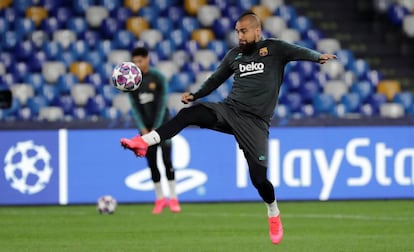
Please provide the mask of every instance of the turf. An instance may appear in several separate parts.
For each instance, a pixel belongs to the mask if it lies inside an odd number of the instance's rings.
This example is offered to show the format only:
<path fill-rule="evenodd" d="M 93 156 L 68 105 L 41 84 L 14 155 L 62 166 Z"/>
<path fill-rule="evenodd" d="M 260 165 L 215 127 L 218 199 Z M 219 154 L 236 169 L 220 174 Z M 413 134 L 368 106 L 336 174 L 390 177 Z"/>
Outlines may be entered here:
<path fill-rule="evenodd" d="M 156 216 L 151 214 L 152 204 L 138 204 L 120 205 L 114 215 L 99 215 L 93 205 L 73 206 L 24 206 L 14 207 L 4 206 L 0 207 L 0 251 L 164 251 L 249 251 L 365 251 L 414 251 L 414 201 L 406 200 L 393 201 L 350 201 L 328 202 L 279 202 L 285 231 L 284 239 L 280 245 L 276 246 L 269 241 L 265 206 L 262 202 L 239 203 L 182 204 L 183 213 L 173 214 L 168 211 Z"/>

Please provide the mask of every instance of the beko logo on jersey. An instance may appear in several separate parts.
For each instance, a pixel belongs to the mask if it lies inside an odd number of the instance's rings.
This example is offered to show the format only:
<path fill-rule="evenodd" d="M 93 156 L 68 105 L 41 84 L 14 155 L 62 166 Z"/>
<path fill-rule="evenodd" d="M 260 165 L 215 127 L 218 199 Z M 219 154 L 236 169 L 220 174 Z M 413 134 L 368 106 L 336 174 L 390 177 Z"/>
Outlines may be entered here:
<path fill-rule="evenodd" d="M 250 63 L 245 65 L 241 64 L 239 64 L 240 77 L 242 77 L 255 74 L 262 73 L 264 72 L 264 63 L 258 63 L 252 62 Z"/>

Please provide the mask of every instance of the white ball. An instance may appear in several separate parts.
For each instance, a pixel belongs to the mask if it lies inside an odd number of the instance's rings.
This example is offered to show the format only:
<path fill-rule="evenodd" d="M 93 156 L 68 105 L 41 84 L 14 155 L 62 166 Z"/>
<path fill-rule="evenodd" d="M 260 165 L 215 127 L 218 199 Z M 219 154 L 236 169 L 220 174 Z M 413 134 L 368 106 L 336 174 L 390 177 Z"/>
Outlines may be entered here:
<path fill-rule="evenodd" d="M 140 69 L 132 62 L 122 62 L 115 66 L 112 72 L 112 82 L 115 88 L 119 89 L 119 90 L 124 92 L 128 92 L 136 90 L 140 87 L 142 80 L 142 74 Z"/>
<path fill-rule="evenodd" d="M 117 207 L 117 202 L 115 198 L 110 195 L 104 195 L 99 198 L 97 202 L 97 209 L 100 214 L 113 214 L 115 211 Z"/>

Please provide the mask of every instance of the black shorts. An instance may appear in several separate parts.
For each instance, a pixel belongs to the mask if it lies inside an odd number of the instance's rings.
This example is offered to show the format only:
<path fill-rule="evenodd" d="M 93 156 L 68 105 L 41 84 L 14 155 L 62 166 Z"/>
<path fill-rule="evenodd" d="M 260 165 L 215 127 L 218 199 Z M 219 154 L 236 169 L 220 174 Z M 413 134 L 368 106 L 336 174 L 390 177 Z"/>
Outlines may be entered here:
<path fill-rule="evenodd" d="M 223 103 L 210 103 L 207 102 L 198 104 L 208 107 L 217 113 L 217 123 L 210 129 L 234 135 L 240 147 L 247 156 L 249 156 L 260 165 L 267 166 L 268 152 L 269 124 L 257 116 L 242 111 L 238 111 L 227 104 Z"/>

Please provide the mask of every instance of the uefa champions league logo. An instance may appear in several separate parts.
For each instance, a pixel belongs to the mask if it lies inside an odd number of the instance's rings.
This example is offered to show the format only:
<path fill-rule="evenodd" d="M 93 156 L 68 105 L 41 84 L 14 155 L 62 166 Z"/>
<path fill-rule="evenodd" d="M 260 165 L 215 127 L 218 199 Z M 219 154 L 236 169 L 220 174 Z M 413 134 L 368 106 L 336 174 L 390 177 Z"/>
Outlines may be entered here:
<path fill-rule="evenodd" d="M 29 141 L 19 142 L 14 146 L 11 147 L 6 154 L 4 160 L 5 165 L 4 170 L 6 181 L 8 181 L 11 187 L 23 194 L 28 194 L 30 195 L 35 194 L 41 191 L 46 187 L 50 180 L 53 170 L 50 164 L 51 155 L 44 146 L 34 144 L 30 139 Z"/>

